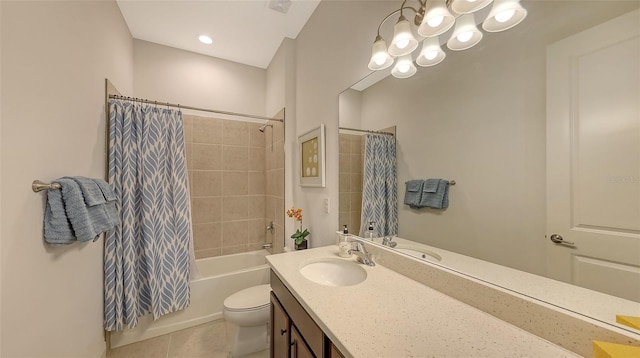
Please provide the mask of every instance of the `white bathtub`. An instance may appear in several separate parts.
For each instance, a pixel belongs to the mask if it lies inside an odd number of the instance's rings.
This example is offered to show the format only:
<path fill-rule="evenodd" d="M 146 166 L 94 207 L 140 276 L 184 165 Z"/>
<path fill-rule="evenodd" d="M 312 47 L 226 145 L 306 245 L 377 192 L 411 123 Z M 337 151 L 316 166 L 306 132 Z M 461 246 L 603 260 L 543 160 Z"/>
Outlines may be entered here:
<path fill-rule="evenodd" d="M 157 321 L 153 321 L 152 316 L 148 314 L 140 318 L 136 328 L 111 333 L 111 349 L 121 346 L 172 332 L 223 318 L 223 302 L 229 295 L 248 287 L 269 283 L 269 269 L 265 257 L 269 253 L 265 250 L 249 252 L 195 260 L 202 277 L 191 281 L 191 304 L 187 309 L 160 317 Z"/>

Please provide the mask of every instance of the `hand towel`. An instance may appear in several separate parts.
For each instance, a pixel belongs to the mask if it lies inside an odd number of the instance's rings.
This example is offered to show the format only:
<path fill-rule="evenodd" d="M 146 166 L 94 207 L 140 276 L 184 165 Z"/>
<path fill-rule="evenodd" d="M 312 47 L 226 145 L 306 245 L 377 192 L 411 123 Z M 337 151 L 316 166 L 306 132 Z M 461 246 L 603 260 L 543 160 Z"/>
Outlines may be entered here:
<path fill-rule="evenodd" d="M 428 207 L 436 209 L 446 209 L 449 204 L 448 196 L 449 186 L 449 181 L 441 179 L 429 179 L 425 182 L 430 182 L 430 185 L 424 185 L 421 200 L 418 206 L 421 207 Z M 433 190 L 433 183 L 437 183 L 436 185 L 436 189 L 433 193 L 426 190 Z"/>
<path fill-rule="evenodd" d="M 71 179 L 75 181 L 81 189 L 85 204 L 90 207 L 106 203 L 106 200 L 102 190 L 94 180 L 89 178 L 78 176 L 73 177 L 64 177 L 67 179 Z"/>
<path fill-rule="evenodd" d="M 405 193 L 404 204 L 408 205 L 412 208 L 418 208 L 421 201 L 422 194 L 423 188 L 424 180 L 411 180 L 406 182 L 406 189 Z"/>
<path fill-rule="evenodd" d="M 55 181 L 63 187 L 59 190 L 49 190 L 48 194 L 47 209 L 45 213 L 45 241 L 54 245 L 67 244 L 71 243 L 75 240 L 82 242 L 97 239 L 98 235 L 114 228 L 119 223 L 115 201 L 106 202 L 103 196 L 104 204 L 96 204 L 92 206 L 88 204 L 99 200 L 97 196 L 102 196 L 102 189 L 92 181 L 95 186 L 83 180 L 78 180 L 78 177 L 71 178 L 65 177 Z M 87 184 L 87 189 L 83 191 L 77 181 Z M 83 192 L 88 192 L 87 196 L 96 196 L 96 198 L 85 198 Z M 95 191 L 97 187 L 99 194 Z"/>
<path fill-rule="evenodd" d="M 440 181 L 439 179 L 428 179 L 424 181 L 423 192 L 432 193 L 436 193 L 439 185 Z"/>

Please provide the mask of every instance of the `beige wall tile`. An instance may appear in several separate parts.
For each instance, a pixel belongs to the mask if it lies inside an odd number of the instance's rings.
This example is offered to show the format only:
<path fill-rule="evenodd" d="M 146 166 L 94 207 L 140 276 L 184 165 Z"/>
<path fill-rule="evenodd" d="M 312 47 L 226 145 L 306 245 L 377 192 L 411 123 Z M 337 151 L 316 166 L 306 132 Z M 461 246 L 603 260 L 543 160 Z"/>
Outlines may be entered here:
<path fill-rule="evenodd" d="M 218 256 L 222 255 L 222 249 L 223 248 L 219 247 L 218 248 L 199 250 L 195 251 L 195 255 L 196 259 L 212 257 Z"/>
<path fill-rule="evenodd" d="M 254 196 L 248 196 L 248 219 L 264 219 L 266 211 L 266 199 L 265 195 L 258 195 Z"/>
<path fill-rule="evenodd" d="M 266 166 L 265 149 L 263 148 L 249 148 L 249 160 L 248 169 L 254 171 L 262 171 L 266 170 Z"/>
<path fill-rule="evenodd" d="M 339 156 L 339 173 L 341 174 L 350 173 L 351 171 L 351 165 L 352 163 L 350 154 L 342 154 L 342 152 Z"/>
<path fill-rule="evenodd" d="M 350 191 L 353 192 L 361 192 L 362 190 L 362 175 L 361 173 L 357 173 L 355 174 L 351 174 L 350 179 L 350 187 L 351 185 Z"/>
<path fill-rule="evenodd" d="M 350 172 L 353 173 L 362 173 L 363 169 L 363 156 L 361 155 L 356 155 L 352 154 L 351 157 Z"/>
<path fill-rule="evenodd" d="M 195 170 L 220 170 L 222 167 L 222 148 L 220 145 L 200 144 L 192 144 L 193 158 L 193 163 L 192 168 Z"/>
<path fill-rule="evenodd" d="M 351 226 L 359 229 L 361 225 L 361 217 L 360 212 L 356 212 L 352 211 L 351 213 L 350 211 L 350 216 Z"/>
<path fill-rule="evenodd" d="M 274 144 L 273 148 L 274 158 L 274 162 L 273 164 L 275 169 L 283 169 L 285 164 L 284 140 L 283 142 L 282 140 L 275 143 Z"/>
<path fill-rule="evenodd" d="M 363 152 L 363 145 L 364 141 L 363 140 L 364 136 L 355 136 L 351 138 L 350 143 L 350 150 L 352 154 L 362 154 Z"/>
<path fill-rule="evenodd" d="M 223 197 L 222 202 L 222 217 L 223 221 L 238 220 L 246 220 L 248 217 L 248 196 L 229 196 L 227 197 Z"/>
<path fill-rule="evenodd" d="M 184 139 L 185 143 L 191 143 L 193 140 L 193 116 L 189 115 L 183 115 L 183 127 Z"/>
<path fill-rule="evenodd" d="M 279 200 L 275 197 L 271 196 L 266 196 L 265 214 L 265 218 L 269 220 L 275 220 L 276 201 Z"/>
<path fill-rule="evenodd" d="M 222 251 L 222 255 L 226 255 L 240 253 L 249 251 L 247 243 L 243 245 L 226 247 L 223 247 Z"/>
<path fill-rule="evenodd" d="M 278 122 L 274 121 L 269 123 L 273 125 L 273 141 L 275 142 L 284 140 L 284 124 L 281 122 Z"/>
<path fill-rule="evenodd" d="M 264 243 L 249 243 L 248 246 L 247 250 L 249 251 L 253 251 L 262 250 L 262 244 Z"/>
<path fill-rule="evenodd" d="M 281 169 L 276 169 L 275 172 L 274 178 L 273 191 L 271 194 L 278 197 L 284 197 L 284 170 L 283 168 Z"/>
<path fill-rule="evenodd" d="M 223 248 L 232 246 L 245 245 L 248 243 L 248 220 L 243 220 L 241 221 L 223 222 L 223 226 L 222 230 L 223 234 Z"/>
<path fill-rule="evenodd" d="M 194 243 L 194 250 L 200 250 L 216 248 L 220 248 L 222 245 L 222 223 L 219 222 L 217 223 L 197 224 L 193 225 Z"/>
<path fill-rule="evenodd" d="M 272 146 L 268 145 L 264 150 L 265 150 L 265 170 L 269 171 L 275 169 L 275 153 Z"/>
<path fill-rule="evenodd" d="M 229 146 L 225 145 L 222 149 L 222 166 L 223 170 L 248 170 L 248 147 L 233 146 Z"/>
<path fill-rule="evenodd" d="M 187 169 L 190 170 L 193 168 L 193 147 L 191 142 L 185 142 L 185 151 L 186 159 Z"/>
<path fill-rule="evenodd" d="M 347 224 L 350 231 L 351 233 L 351 227 L 354 225 L 351 225 L 351 221 L 350 212 L 339 212 L 339 228 L 337 229 L 342 229 L 343 225 Z"/>
<path fill-rule="evenodd" d="M 222 195 L 226 196 L 237 195 L 248 195 L 248 172 L 244 171 L 224 171 L 222 174 Z"/>
<path fill-rule="evenodd" d="M 346 174 L 340 173 L 339 176 L 339 192 L 351 192 L 351 176 L 350 174 Z"/>
<path fill-rule="evenodd" d="M 362 205 L 362 192 L 353 192 L 350 194 L 350 198 L 346 199 L 350 201 L 350 211 L 361 211 Z"/>
<path fill-rule="evenodd" d="M 266 235 L 266 227 L 269 221 L 264 219 L 258 219 L 256 220 L 249 220 L 248 225 L 248 240 L 249 244 L 256 243 L 264 243 Z"/>
<path fill-rule="evenodd" d="M 284 226 L 285 214 L 284 202 L 284 198 L 280 197 L 274 200 L 274 215 L 275 221 L 277 225 Z M 273 219 L 270 217 L 268 217 L 269 220 Z"/>
<path fill-rule="evenodd" d="M 222 144 L 222 120 L 213 118 L 204 117 L 200 117 L 196 116 L 194 119 L 193 128 L 193 143 Z"/>
<path fill-rule="evenodd" d="M 192 220 L 194 224 L 214 222 L 218 222 L 222 220 L 222 201 L 220 197 L 194 197 L 192 200 Z"/>
<path fill-rule="evenodd" d="M 229 120 L 224 120 L 222 126 L 223 130 L 223 134 L 222 143 L 228 145 L 235 145 L 248 146 L 249 140 L 248 124 L 245 122 Z"/>
<path fill-rule="evenodd" d="M 351 193 L 346 193 L 342 192 L 344 193 L 339 193 L 339 211 L 342 212 L 347 212 L 351 210 Z"/>
<path fill-rule="evenodd" d="M 249 171 L 248 174 L 248 195 L 265 194 L 266 192 L 266 175 L 264 171 L 258 172 L 253 172 Z"/>
<path fill-rule="evenodd" d="M 193 171 L 193 186 L 192 191 L 194 196 L 220 196 L 222 193 L 221 189 L 222 183 L 222 171 Z"/>
<path fill-rule="evenodd" d="M 267 131 L 263 132 L 259 132 L 259 128 L 263 125 L 255 123 L 251 123 L 248 125 L 249 137 L 249 147 L 256 147 L 265 148 L 265 142 Z"/>
<path fill-rule="evenodd" d="M 343 133 L 339 134 L 339 152 L 341 155 L 344 154 L 350 154 L 351 152 L 351 142 L 350 137 L 346 134 L 341 134 Z"/>
<path fill-rule="evenodd" d="M 189 190 L 190 196 L 193 197 L 194 182 L 193 171 L 188 171 Z"/>

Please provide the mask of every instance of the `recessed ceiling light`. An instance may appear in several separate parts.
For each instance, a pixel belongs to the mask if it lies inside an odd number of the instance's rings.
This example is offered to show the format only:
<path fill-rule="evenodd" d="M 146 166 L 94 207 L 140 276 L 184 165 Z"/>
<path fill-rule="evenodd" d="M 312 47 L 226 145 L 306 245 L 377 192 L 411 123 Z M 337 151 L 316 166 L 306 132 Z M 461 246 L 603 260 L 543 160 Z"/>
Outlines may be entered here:
<path fill-rule="evenodd" d="M 201 43 L 209 45 L 213 43 L 213 42 L 212 38 L 206 35 L 200 35 L 198 38 Z"/>

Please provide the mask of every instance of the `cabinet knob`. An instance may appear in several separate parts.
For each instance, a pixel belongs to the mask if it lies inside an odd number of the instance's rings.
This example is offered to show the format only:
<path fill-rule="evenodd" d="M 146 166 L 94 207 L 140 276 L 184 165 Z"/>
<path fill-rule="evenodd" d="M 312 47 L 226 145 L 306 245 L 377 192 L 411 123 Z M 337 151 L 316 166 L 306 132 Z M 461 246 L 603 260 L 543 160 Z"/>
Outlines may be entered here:
<path fill-rule="evenodd" d="M 283 335 L 288 331 L 285 329 L 281 329 L 280 332 L 281 335 Z"/>

